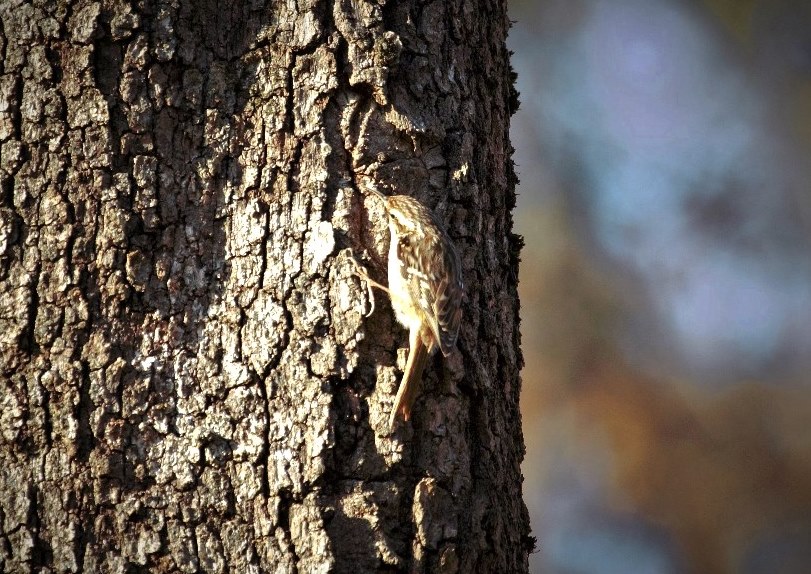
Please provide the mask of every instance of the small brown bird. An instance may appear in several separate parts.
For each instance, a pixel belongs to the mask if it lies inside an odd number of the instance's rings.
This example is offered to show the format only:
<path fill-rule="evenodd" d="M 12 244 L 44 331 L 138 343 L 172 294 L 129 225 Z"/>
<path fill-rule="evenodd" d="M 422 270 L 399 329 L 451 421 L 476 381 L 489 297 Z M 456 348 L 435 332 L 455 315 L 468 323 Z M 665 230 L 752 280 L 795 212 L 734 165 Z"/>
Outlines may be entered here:
<path fill-rule="evenodd" d="M 399 413 L 407 421 L 410 417 L 411 409 L 418 394 L 423 370 L 429 357 L 439 348 L 445 357 L 450 354 L 456 341 L 462 313 L 460 306 L 464 291 L 459 255 L 443 226 L 431 211 L 414 198 L 401 195 L 386 196 L 374 188 L 369 189 L 383 200 L 388 215 L 391 238 L 388 259 L 388 288 L 373 281 L 361 270 L 358 274 L 371 284 L 388 292 L 397 321 L 409 330 L 409 354 L 389 423 L 392 431 Z"/>

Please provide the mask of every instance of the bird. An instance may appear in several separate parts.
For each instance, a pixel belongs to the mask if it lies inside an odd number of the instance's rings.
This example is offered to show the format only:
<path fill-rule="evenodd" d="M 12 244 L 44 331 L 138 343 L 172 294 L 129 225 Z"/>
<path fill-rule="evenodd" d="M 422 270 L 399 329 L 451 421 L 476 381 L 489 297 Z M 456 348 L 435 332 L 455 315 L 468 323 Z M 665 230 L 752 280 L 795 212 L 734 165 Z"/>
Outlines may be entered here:
<path fill-rule="evenodd" d="M 372 185 L 369 190 L 382 200 L 387 214 L 390 234 L 390 245 L 388 253 L 388 288 L 376 282 L 359 266 L 358 274 L 371 285 L 388 293 L 396 320 L 409 331 L 409 352 L 402 378 L 389 419 L 389 427 L 392 432 L 399 416 L 408 422 L 415 401 L 419 393 L 422 374 L 428 359 L 439 349 L 445 357 L 450 355 L 456 343 L 462 314 L 461 304 L 464 293 L 461 262 L 456 247 L 442 224 L 433 212 L 415 198 L 404 195 L 385 195 Z"/>

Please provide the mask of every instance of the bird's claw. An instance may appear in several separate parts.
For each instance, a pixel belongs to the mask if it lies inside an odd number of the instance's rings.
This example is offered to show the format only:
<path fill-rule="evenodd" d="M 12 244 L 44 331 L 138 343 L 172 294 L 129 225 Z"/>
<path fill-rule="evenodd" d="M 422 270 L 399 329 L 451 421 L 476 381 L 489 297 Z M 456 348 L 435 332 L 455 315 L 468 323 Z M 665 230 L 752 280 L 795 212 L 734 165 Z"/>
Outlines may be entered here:
<path fill-rule="evenodd" d="M 349 249 L 349 257 L 354 267 L 353 271 L 354 275 L 358 276 L 364 283 L 366 287 L 370 304 L 370 308 L 369 312 L 364 314 L 365 317 L 369 317 L 374 312 L 375 306 L 375 302 L 373 290 L 373 282 L 366 271 L 355 257 L 352 249 Z"/>

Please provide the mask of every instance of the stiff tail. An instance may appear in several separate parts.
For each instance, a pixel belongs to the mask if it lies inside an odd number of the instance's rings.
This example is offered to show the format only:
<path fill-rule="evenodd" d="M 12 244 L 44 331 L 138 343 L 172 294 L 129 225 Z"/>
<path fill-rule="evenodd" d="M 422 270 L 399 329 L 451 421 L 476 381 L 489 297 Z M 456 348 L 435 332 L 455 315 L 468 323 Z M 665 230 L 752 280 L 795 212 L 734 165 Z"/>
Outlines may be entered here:
<path fill-rule="evenodd" d="M 389 423 L 393 432 L 398 415 L 402 415 L 403 420 L 408 421 L 410 417 L 412 406 L 420 392 L 422 374 L 429 356 L 429 351 L 423 342 L 421 336 L 411 337 L 411 343 L 404 373 L 395 401 L 395 405 L 391 413 Z"/>

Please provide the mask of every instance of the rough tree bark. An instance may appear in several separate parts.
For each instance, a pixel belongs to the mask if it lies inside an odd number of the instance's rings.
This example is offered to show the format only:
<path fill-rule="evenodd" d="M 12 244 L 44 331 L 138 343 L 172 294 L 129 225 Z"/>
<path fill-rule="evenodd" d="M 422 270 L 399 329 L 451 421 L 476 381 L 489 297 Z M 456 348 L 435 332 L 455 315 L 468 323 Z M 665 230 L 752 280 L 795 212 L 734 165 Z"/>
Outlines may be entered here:
<path fill-rule="evenodd" d="M 523 455 L 518 406 L 520 357 L 516 273 L 520 240 L 511 233 L 515 189 L 507 122 L 516 103 L 504 40 L 508 26 L 504 2 L 496 0 L 437 2 L 366 0 L 307 1 L 1 0 L 0 19 L 0 572 L 525 572 L 529 538 L 519 465 Z M 347 250 L 366 255 L 372 275 L 384 280 L 386 221 L 378 200 L 361 192 L 365 180 L 420 198 L 445 220 L 462 256 L 467 292 L 457 354 L 431 360 L 413 421 L 390 435 L 387 422 L 408 341 L 381 295 L 375 313 L 366 319 L 367 293 L 352 272 Z"/>

